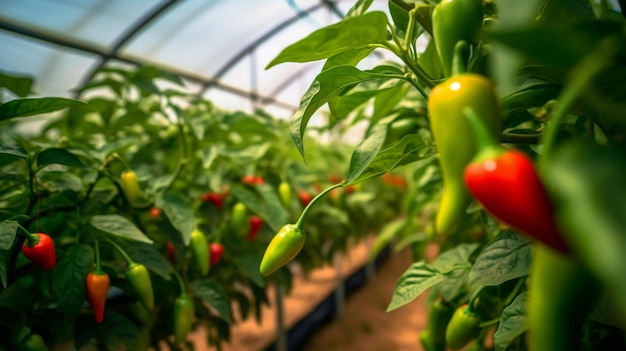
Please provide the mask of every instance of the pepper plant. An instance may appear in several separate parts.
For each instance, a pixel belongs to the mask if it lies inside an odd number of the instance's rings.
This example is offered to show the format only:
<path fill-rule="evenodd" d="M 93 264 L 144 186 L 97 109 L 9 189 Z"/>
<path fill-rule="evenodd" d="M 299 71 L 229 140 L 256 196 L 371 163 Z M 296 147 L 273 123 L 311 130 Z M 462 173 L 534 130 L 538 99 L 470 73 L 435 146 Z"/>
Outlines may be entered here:
<path fill-rule="evenodd" d="M 392 242 L 396 249 L 410 247 L 415 261 L 399 280 L 387 310 L 399 308 L 426 292 L 428 304 L 443 303 L 457 311 L 451 319 L 428 316 L 444 324 L 445 338 L 430 325 L 418 334 L 426 350 L 458 349 L 466 346 L 473 350 L 600 350 L 625 348 L 626 317 L 625 250 L 626 205 L 624 136 L 626 131 L 625 86 L 625 4 L 605 1 L 497 0 L 388 1 L 388 13 L 371 9 L 373 1 L 358 0 L 341 21 L 315 31 L 285 48 L 268 63 L 267 69 L 286 62 L 325 61 L 290 121 L 292 138 L 304 160 L 310 152 L 304 137 L 311 117 L 324 106 L 335 124 L 351 125 L 367 123 L 366 133 L 352 152 L 342 186 L 346 187 L 394 172 L 408 173 L 406 195 L 399 210 L 380 228 L 376 250 Z M 387 59 L 368 69 L 362 68 L 362 59 L 383 50 Z M 428 261 L 423 254 L 426 247 L 437 246 L 439 254 Z M 306 241 L 302 250 L 314 245 Z"/>
<path fill-rule="evenodd" d="M 295 149 L 275 142 L 288 137 L 288 124 L 260 110 L 251 114 L 221 110 L 211 102 L 188 92 L 180 78 L 153 67 L 120 68 L 104 67 L 86 85 L 77 90 L 77 99 L 31 96 L 33 78 L 11 74 L 2 74 L 3 101 L 0 107 L 0 311 L 0 345 L 16 349 L 21 344 L 43 343 L 51 348 L 68 342 L 77 349 L 89 344 L 99 348 L 144 350 L 166 344 L 172 349 L 189 347 L 188 334 L 198 327 L 206 328 L 208 344 L 220 344 L 230 338 L 230 326 L 236 318 L 261 320 L 262 306 L 268 303 L 268 283 L 291 285 L 291 265 L 283 267 L 271 277 L 263 277 L 258 269 L 265 248 L 273 233 L 303 210 L 293 194 L 303 190 L 315 195 L 314 184 L 327 180 L 334 166 L 346 160 L 348 148 L 339 142 L 332 145 L 319 144 L 310 160 L 333 160 L 331 165 L 306 166 Z M 329 232 L 309 221 L 307 229 L 318 234 L 314 242 L 326 246 L 326 250 L 307 250 L 294 261 L 305 273 L 329 262 L 365 234 L 354 226 Z M 327 203 L 324 211 L 342 215 L 343 223 L 358 222 L 349 211 L 354 205 Z M 237 304 L 241 315 L 235 316 L 230 305 Z M 38 127 L 26 128 L 32 117 Z M 363 201 L 355 207 L 366 207 Z"/>

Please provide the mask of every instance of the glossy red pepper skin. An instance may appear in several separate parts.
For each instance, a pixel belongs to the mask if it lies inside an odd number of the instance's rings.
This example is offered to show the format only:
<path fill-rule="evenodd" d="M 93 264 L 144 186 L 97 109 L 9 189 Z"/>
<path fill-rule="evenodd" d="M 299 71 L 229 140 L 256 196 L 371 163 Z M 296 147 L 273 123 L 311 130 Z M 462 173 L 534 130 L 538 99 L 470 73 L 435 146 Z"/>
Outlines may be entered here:
<path fill-rule="evenodd" d="M 86 287 L 88 300 L 93 311 L 96 322 L 99 323 L 103 321 L 105 306 L 110 285 L 110 278 L 106 273 L 102 272 L 99 273 L 95 272 L 87 275 L 86 280 Z"/>
<path fill-rule="evenodd" d="M 159 217 L 161 213 L 161 209 L 157 207 L 152 207 L 150 210 L 150 214 L 151 218 L 155 219 Z"/>
<path fill-rule="evenodd" d="M 263 219 L 259 216 L 253 216 L 249 217 L 249 225 L 248 238 L 247 236 L 248 241 L 252 241 L 255 239 L 259 232 L 263 224 Z"/>
<path fill-rule="evenodd" d="M 299 190 L 301 191 L 298 191 L 298 197 L 303 207 L 305 207 L 310 203 L 312 199 L 312 195 L 307 192 L 303 190 Z"/>
<path fill-rule="evenodd" d="M 221 259 L 223 255 L 224 250 L 224 246 L 220 243 L 212 243 L 209 245 L 210 257 L 210 262 L 211 266 L 212 266 L 218 263 Z"/>
<path fill-rule="evenodd" d="M 505 223 L 561 252 L 569 252 L 568 247 L 557 227 L 551 202 L 530 158 L 519 151 L 504 151 L 498 155 L 472 163 L 465 169 L 464 178 L 469 191 L 488 212 Z"/>
<path fill-rule="evenodd" d="M 36 237 L 36 242 L 32 245 L 27 238 L 22 245 L 21 250 L 26 257 L 42 269 L 47 270 L 52 270 L 56 265 L 56 256 L 54 242 L 49 235 L 42 233 L 31 234 Z"/>

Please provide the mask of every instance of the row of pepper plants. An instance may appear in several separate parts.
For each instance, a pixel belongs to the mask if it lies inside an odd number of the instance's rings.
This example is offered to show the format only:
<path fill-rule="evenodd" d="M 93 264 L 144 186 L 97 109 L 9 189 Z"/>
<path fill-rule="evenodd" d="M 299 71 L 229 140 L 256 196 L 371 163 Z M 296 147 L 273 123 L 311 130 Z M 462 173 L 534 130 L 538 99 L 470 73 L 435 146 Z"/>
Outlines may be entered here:
<path fill-rule="evenodd" d="M 33 97 L 34 77 L 4 71 L 0 76 L 3 101 L 0 114 L 0 349 L 37 350 L 92 347 L 111 350 L 186 349 L 193 347 L 187 335 L 197 327 L 207 328 L 207 344 L 219 346 L 230 338 L 230 325 L 246 318 L 261 320 L 262 307 L 268 303 L 268 289 L 276 284 L 290 290 L 293 266 L 302 274 L 328 263 L 398 214 L 404 186 L 401 174 L 386 183 L 378 181 L 339 189 L 307 209 L 308 221 L 301 223 L 311 242 L 291 265 L 266 278 L 258 271 L 262 255 L 274 232 L 305 209 L 322 189 L 337 182 L 352 146 L 339 141 L 341 125 L 316 131 L 337 140 L 323 145 L 309 136 L 311 165 L 305 165 L 295 147 L 284 147 L 289 137 L 288 124 L 260 110 L 253 113 L 225 111 L 212 102 L 189 92 L 180 78 L 154 67 L 108 67 L 99 70 L 88 84 L 76 90 L 77 98 Z M 371 203 L 375 197 L 387 200 Z"/>
<path fill-rule="evenodd" d="M 424 350 L 619 350 L 626 346 L 626 167 L 626 93 L 625 2 L 600 1 L 572 0 L 497 0 L 388 1 L 389 13 L 369 9 L 374 1 L 358 0 L 342 21 L 318 30 L 285 48 L 268 64 L 267 69 L 282 63 L 324 60 L 324 66 L 301 99 L 300 106 L 290 120 L 291 137 L 305 160 L 314 150 L 304 138 L 310 118 L 325 105 L 333 118 L 346 124 L 368 122 L 369 128 L 349 159 L 345 180 L 337 186 L 347 186 L 380 176 L 401 167 L 409 172 L 409 188 L 400 213 L 380 231 L 376 248 L 388 243 L 413 249 L 414 262 L 398 280 L 387 310 L 399 309 L 425 292 L 429 317 L 425 328 L 416 332 Z M 308 247 L 307 233 L 296 224 L 287 224 L 270 243 L 260 268 L 267 275 L 293 258 L 301 247 Z M 369 69 L 359 63 L 376 51 L 385 51 L 393 57 Z M 434 244 L 439 250 L 435 259 L 425 259 L 424 248 Z"/>

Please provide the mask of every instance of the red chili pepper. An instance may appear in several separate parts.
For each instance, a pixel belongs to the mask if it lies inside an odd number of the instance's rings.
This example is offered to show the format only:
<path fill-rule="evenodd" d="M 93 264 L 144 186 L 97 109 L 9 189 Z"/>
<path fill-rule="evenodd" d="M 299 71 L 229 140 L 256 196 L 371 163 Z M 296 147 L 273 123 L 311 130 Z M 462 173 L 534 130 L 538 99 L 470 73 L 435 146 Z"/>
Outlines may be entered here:
<path fill-rule="evenodd" d="M 110 279 L 108 275 L 101 271 L 95 271 L 87 275 L 86 280 L 87 297 L 94 314 L 94 317 L 97 323 L 101 323 L 103 320 L 106 302 L 110 283 Z"/>
<path fill-rule="evenodd" d="M 212 203 L 215 207 L 222 208 L 223 206 L 223 196 L 220 194 L 213 192 L 208 192 L 204 194 L 203 194 L 201 198 L 203 202 L 208 202 Z"/>
<path fill-rule="evenodd" d="M 223 255 L 224 249 L 223 245 L 220 243 L 218 243 L 214 242 L 216 243 L 212 243 L 209 245 L 210 255 L 210 263 L 212 266 L 218 263 Z"/>
<path fill-rule="evenodd" d="M 159 217 L 161 213 L 161 209 L 157 207 L 152 207 L 150 211 L 150 216 L 155 219 Z"/>
<path fill-rule="evenodd" d="M 464 172 L 464 180 L 470 192 L 479 203 L 490 213 L 505 223 L 546 244 L 562 252 L 569 252 L 568 247 L 560 233 L 555 222 L 552 203 L 534 167 L 532 160 L 524 154 L 518 151 L 504 149 L 498 142 L 496 138 L 487 131 L 473 112 L 467 111 L 467 116 L 475 130 L 479 144 L 478 154 L 466 168 Z"/>
<path fill-rule="evenodd" d="M 29 234 L 29 235 L 22 245 L 22 251 L 25 256 L 39 267 L 45 270 L 52 270 L 56 265 L 56 258 L 54 242 L 48 234 L 40 233 Z"/>
<path fill-rule="evenodd" d="M 311 194 L 303 190 L 300 190 L 298 193 L 299 201 L 300 199 L 301 204 L 305 207 L 311 202 L 312 198 Z"/>
<path fill-rule="evenodd" d="M 265 181 L 264 180 L 262 177 L 253 175 L 245 175 L 241 180 L 242 183 L 248 185 L 257 185 L 264 184 Z"/>
<path fill-rule="evenodd" d="M 168 260 L 172 263 L 174 263 L 176 262 L 177 254 L 176 248 L 172 242 L 167 242 L 166 245 L 166 252 Z"/>
<path fill-rule="evenodd" d="M 263 224 L 263 219 L 259 216 L 250 216 L 249 219 L 249 224 L 248 241 L 253 241 L 258 234 Z"/>

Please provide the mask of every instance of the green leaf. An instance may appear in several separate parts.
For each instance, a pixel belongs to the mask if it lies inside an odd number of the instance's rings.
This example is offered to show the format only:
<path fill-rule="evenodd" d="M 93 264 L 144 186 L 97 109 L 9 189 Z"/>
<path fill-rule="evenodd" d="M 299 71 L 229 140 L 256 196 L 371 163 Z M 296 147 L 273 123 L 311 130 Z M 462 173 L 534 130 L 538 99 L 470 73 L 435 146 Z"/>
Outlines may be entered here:
<path fill-rule="evenodd" d="M 7 273 L 8 269 L 7 264 L 8 264 L 11 252 L 8 250 L 1 250 L 0 248 L 0 280 L 2 283 L 2 285 L 5 289 L 7 286 Z"/>
<path fill-rule="evenodd" d="M 0 145 L 0 154 L 7 155 L 15 156 L 20 158 L 27 159 L 28 155 L 24 149 L 20 148 L 15 148 L 10 146 L 4 145 Z"/>
<path fill-rule="evenodd" d="M 479 246 L 479 244 L 475 243 L 460 244 L 451 249 L 445 251 L 438 256 L 436 260 L 432 262 L 432 267 L 444 273 L 460 265 L 465 265 L 469 264 L 471 255 L 474 253 Z"/>
<path fill-rule="evenodd" d="M 0 250 L 6 250 L 10 249 L 13 243 L 15 238 L 18 225 L 18 221 L 9 221 L 5 220 L 5 221 L 0 222 Z"/>
<path fill-rule="evenodd" d="M 425 291 L 441 282 L 445 279 L 445 275 L 439 272 L 432 267 L 425 261 L 422 260 L 411 265 L 404 274 L 400 277 L 395 289 L 391 302 L 387 308 L 387 312 L 392 311 L 409 303 L 412 301 Z"/>
<path fill-rule="evenodd" d="M 387 74 L 362 71 L 352 66 L 343 65 L 334 67 L 320 73 L 312 84 L 302 98 L 298 109 L 290 120 L 290 128 L 292 137 L 300 153 L 304 156 L 303 138 L 304 132 L 308 123 L 314 112 L 331 99 L 343 93 L 348 89 L 360 83 L 372 80 L 396 78 Z"/>
<path fill-rule="evenodd" d="M 557 221 L 567 242 L 571 247 L 575 254 L 605 287 L 622 314 L 626 314 L 626 279 L 624 279 L 624 267 L 626 267 L 626 237 L 623 232 L 626 227 L 626 177 L 626 159 L 622 149 L 613 149 L 586 141 L 576 141 L 565 144 L 555 151 L 544 172 L 551 196 L 555 203 Z"/>
<path fill-rule="evenodd" d="M 525 309 L 527 302 L 527 293 L 523 292 L 515 298 L 516 299 L 503 310 L 500 322 L 498 328 L 493 336 L 494 340 L 495 351 L 506 351 L 508 346 L 517 338 L 524 334 L 528 328 L 527 323 L 527 319 L 525 315 Z"/>
<path fill-rule="evenodd" d="M 492 242 L 487 245 L 480 253 L 471 269 L 469 277 L 469 284 L 473 286 L 497 286 L 507 281 L 524 276 L 529 274 L 529 268 L 532 255 L 532 249 L 531 242 L 524 237 L 512 231 L 504 231 Z"/>
<path fill-rule="evenodd" d="M 18 117 L 23 117 L 30 116 L 52 112 L 80 104 L 84 102 L 63 98 L 47 97 L 45 98 L 25 98 L 12 100 L 0 105 L 0 121 L 2 121 Z"/>
<path fill-rule="evenodd" d="M 115 214 L 111 214 L 107 215 L 96 215 L 91 218 L 90 223 L 93 227 L 103 232 L 128 240 L 132 240 L 150 244 L 154 242 L 149 238 L 129 220 L 122 216 Z"/>
<path fill-rule="evenodd" d="M 69 318 L 73 318 L 78 314 L 84 303 L 86 294 L 85 291 L 85 279 L 94 261 L 94 253 L 91 246 L 83 244 L 74 244 L 62 255 L 53 272 L 53 284 L 59 303 L 59 308 L 64 311 Z"/>
<path fill-rule="evenodd" d="M 192 282 L 190 285 L 191 290 L 202 299 L 215 309 L 228 324 L 232 324 L 232 319 L 230 309 L 230 300 L 228 296 L 220 283 L 211 279 L 205 279 Z"/>
<path fill-rule="evenodd" d="M 161 208 L 171 223 L 180 233 L 185 245 L 189 244 L 191 233 L 193 231 L 195 224 L 195 219 L 193 211 L 185 197 L 177 193 L 165 193 L 155 198 L 155 206 Z"/>
<path fill-rule="evenodd" d="M 133 260 L 133 261 L 140 262 L 146 266 L 149 270 L 161 276 L 166 280 L 171 280 L 170 266 L 164 257 L 156 248 L 153 244 L 149 244 L 133 241 L 121 241 L 119 244 L 123 249 Z"/>
<path fill-rule="evenodd" d="M 379 143 L 384 143 L 383 130 L 374 130 L 371 136 L 358 145 L 351 158 L 347 179 L 348 183 L 357 182 L 383 174 L 401 166 L 426 158 L 434 153 L 434 147 L 424 144 L 424 142 L 415 135 L 408 135 L 402 138 L 400 141 L 381 151 Z"/>
<path fill-rule="evenodd" d="M 58 164 L 85 169 L 87 168 L 76 155 L 72 153 L 66 149 L 60 148 L 50 148 L 42 151 L 38 154 L 37 159 L 37 164 L 40 169 L 48 165 L 53 164 Z"/>
<path fill-rule="evenodd" d="M 347 65 L 354 66 L 371 53 L 375 49 L 372 47 L 367 47 L 363 48 L 355 49 L 350 49 L 330 57 L 327 59 L 322 69 L 324 71 L 330 68 L 342 65 Z"/>
<path fill-rule="evenodd" d="M 264 279 L 259 270 L 260 263 L 263 255 L 263 251 L 259 251 L 247 250 L 247 251 L 232 256 L 233 261 L 237 267 L 249 277 L 253 282 L 259 286 L 264 286 Z"/>
<path fill-rule="evenodd" d="M 387 23 L 387 18 L 384 12 L 375 11 L 356 17 L 349 17 L 335 24 L 320 29 L 312 33 L 306 37 L 282 50 L 266 67 L 266 70 L 277 64 L 288 62 L 307 62 L 325 59 L 350 49 L 357 49 L 364 48 L 372 44 L 379 44 L 384 43 L 386 39 Z"/>
<path fill-rule="evenodd" d="M 4 87 L 12 91 L 16 95 L 20 97 L 25 97 L 31 94 L 32 92 L 33 78 L 26 76 L 18 76 L 10 75 L 0 72 L 0 87 Z"/>

